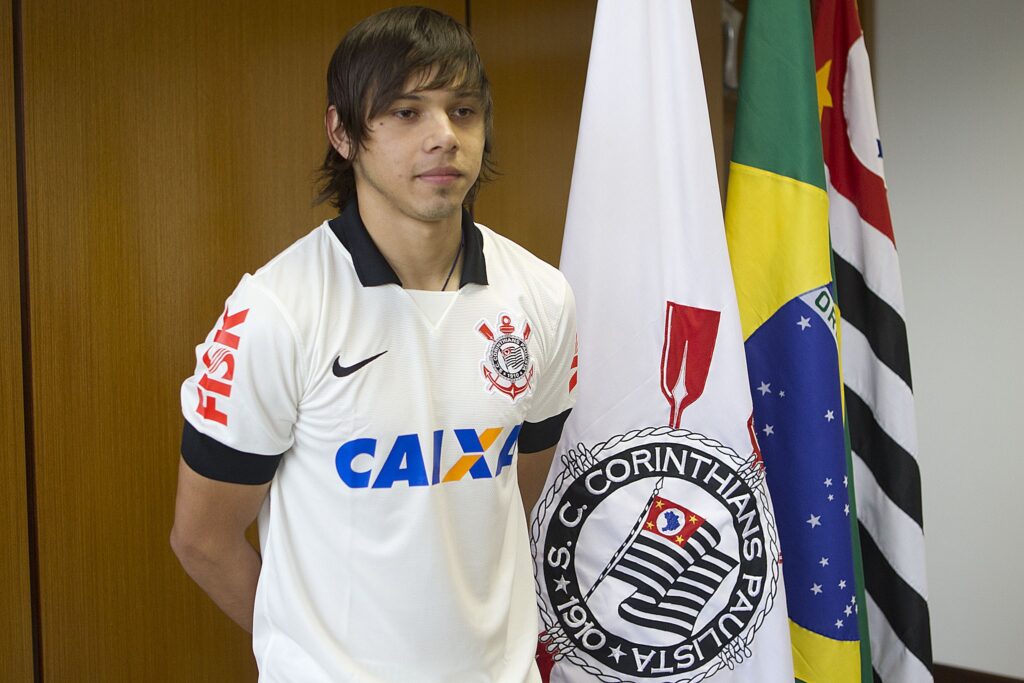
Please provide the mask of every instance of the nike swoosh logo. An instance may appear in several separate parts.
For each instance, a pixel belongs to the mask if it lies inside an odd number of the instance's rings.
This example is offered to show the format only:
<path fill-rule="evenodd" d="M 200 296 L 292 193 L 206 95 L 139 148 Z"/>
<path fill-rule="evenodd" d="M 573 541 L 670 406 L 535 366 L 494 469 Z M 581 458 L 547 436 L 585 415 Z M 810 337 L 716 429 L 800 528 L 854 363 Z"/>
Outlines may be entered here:
<path fill-rule="evenodd" d="M 350 375 L 386 353 L 387 349 L 377 354 L 355 364 L 351 366 L 345 367 L 340 364 L 340 356 L 335 358 L 332 369 L 334 375 L 340 378 Z"/>

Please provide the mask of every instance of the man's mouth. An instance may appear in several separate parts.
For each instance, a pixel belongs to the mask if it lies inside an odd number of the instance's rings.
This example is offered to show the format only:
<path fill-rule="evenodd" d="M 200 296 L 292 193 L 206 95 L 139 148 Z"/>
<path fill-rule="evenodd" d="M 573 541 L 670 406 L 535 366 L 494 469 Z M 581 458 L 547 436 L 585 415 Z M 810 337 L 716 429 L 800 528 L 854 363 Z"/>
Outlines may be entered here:
<path fill-rule="evenodd" d="M 423 181 L 432 184 L 441 185 L 452 184 L 463 176 L 455 167 L 449 166 L 443 166 L 430 169 L 415 176 Z"/>

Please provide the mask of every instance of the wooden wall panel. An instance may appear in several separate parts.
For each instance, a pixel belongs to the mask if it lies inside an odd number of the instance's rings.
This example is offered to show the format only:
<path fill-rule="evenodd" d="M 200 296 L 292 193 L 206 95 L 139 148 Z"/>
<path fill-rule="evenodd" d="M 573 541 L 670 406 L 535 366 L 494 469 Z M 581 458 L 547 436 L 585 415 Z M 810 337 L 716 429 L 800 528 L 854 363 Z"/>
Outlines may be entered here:
<path fill-rule="evenodd" d="M 177 388 L 194 366 L 193 346 L 205 336 L 242 273 L 253 270 L 331 213 L 312 207 L 312 177 L 325 148 L 322 124 L 326 64 L 338 39 L 354 21 L 390 3 L 376 1 L 280 3 L 271 1 L 206 3 L 195 0 L 42 0 L 24 5 L 28 217 L 43 664 L 46 681 L 231 681 L 256 679 L 248 639 L 184 575 L 168 546 L 181 424 Z M 462 19 L 464 1 L 431 3 Z"/>
<path fill-rule="evenodd" d="M 566 0 L 552 3 L 544 0 L 523 0 L 515 2 L 473 2 L 471 6 L 471 27 L 494 90 L 495 114 L 495 159 L 503 176 L 482 189 L 474 209 L 475 218 L 513 239 L 549 263 L 558 265 L 596 6 L 594 0 Z"/>
<path fill-rule="evenodd" d="M 723 36 L 721 16 L 721 0 L 692 0 L 692 7 L 706 94 L 721 195 L 724 200 L 725 186 L 725 170 L 728 160 L 725 148 L 724 111 Z"/>
<path fill-rule="evenodd" d="M 0 2 L 0 129 L 0 272 L 0 376 L 0 525 L 0 610 L 5 625 L 0 630 L 0 681 L 31 681 L 33 674 L 32 634 L 26 493 L 26 463 L 24 432 L 21 332 L 21 305 L 15 128 L 13 55 L 13 22 L 11 2 Z"/>
<path fill-rule="evenodd" d="M 874 56 L 875 10 L 875 0 L 858 0 L 859 19 L 860 18 L 865 39 L 865 46 L 872 64 L 874 63 Z"/>

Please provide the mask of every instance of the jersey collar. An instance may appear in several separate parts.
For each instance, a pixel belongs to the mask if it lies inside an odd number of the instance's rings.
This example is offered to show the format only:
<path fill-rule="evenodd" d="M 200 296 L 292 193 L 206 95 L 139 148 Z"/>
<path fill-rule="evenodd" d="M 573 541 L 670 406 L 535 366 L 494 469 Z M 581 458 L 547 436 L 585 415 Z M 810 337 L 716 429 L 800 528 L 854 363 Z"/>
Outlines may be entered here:
<path fill-rule="evenodd" d="M 399 278 L 371 238 L 359 214 L 357 201 L 353 199 L 346 204 L 340 215 L 329 221 L 329 226 L 342 245 L 349 251 L 357 276 L 364 287 L 392 284 L 403 286 Z M 465 249 L 460 284 L 460 288 L 470 283 L 488 285 L 482 234 L 464 207 L 462 217 L 462 230 Z"/>

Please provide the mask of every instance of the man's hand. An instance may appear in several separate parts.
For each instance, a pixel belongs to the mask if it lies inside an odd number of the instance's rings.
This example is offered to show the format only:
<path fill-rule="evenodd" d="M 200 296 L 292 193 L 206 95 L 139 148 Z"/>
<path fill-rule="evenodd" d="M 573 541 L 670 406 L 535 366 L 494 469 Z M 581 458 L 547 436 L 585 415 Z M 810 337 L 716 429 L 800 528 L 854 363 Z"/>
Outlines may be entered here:
<path fill-rule="evenodd" d="M 254 600 L 261 564 L 260 556 L 245 538 L 245 532 L 256 517 L 271 485 L 246 485 L 221 482 L 198 475 L 181 459 L 179 469 L 174 524 L 170 539 L 171 545 L 185 570 L 227 615 L 247 631 L 252 632 Z"/>
<path fill-rule="evenodd" d="M 518 467 L 518 481 L 528 524 L 533 507 L 539 499 L 557 446 L 535 453 L 519 454 Z"/>

